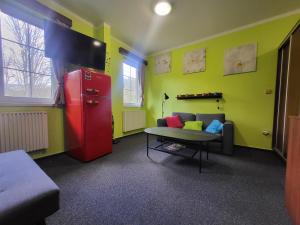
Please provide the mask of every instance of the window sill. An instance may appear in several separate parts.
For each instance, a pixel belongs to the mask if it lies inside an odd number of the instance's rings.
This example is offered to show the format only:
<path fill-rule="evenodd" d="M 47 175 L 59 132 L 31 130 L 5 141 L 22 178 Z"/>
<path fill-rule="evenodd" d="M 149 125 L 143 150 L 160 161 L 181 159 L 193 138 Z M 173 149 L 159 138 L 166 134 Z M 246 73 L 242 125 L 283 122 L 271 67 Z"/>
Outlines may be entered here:
<path fill-rule="evenodd" d="M 55 105 L 53 104 L 48 103 L 50 104 L 43 103 L 45 104 L 39 103 L 30 103 L 26 104 L 22 103 L 4 103 L 0 102 L 0 107 L 52 107 Z"/>
<path fill-rule="evenodd" d="M 51 99 L 37 99 L 17 97 L 0 97 L 0 107 L 9 107 L 13 106 L 18 107 L 34 107 L 45 106 L 50 107 L 54 106 L 54 101 Z"/>
<path fill-rule="evenodd" d="M 124 107 L 129 108 L 141 108 L 143 107 L 137 104 L 123 104 Z"/>

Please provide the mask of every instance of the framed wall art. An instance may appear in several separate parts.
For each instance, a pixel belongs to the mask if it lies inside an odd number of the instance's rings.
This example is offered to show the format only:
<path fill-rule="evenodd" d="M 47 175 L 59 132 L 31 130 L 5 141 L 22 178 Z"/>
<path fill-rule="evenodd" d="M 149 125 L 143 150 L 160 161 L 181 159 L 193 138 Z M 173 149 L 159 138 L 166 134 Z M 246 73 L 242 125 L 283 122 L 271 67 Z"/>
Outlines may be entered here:
<path fill-rule="evenodd" d="M 165 53 L 167 54 L 160 55 L 155 57 L 155 74 L 160 74 L 167 73 L 171 72 L 171 54 L 169 53 Z"/>
<path fill-rule="evenodd" d="M 201 50 L 190 51 L 192 52 L 187 52 L 184 56 L 184 66 L 183 70 L 184 74 L 196 73 L 200 72 L 204 72 L 206 68 L 206 49 L 199 49 Z"/>
<path fill-rule="evenodd" d="M 234 74 L 251 72 L 256 71 L 257 67 L 257 44 L 246 44 L 248 45 L 244 45 L 233 48 L 227 49 L 225 50 L 224 63 L 224 75 L 229 75 Z"/>

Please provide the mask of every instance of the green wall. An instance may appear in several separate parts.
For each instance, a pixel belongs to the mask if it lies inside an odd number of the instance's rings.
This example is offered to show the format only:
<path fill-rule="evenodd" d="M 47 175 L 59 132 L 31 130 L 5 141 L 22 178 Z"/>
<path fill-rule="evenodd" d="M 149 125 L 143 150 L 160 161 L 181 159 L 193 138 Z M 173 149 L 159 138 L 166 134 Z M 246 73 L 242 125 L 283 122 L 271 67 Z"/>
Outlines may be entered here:
<path fill-rule="evenodd" d="M 136 108 L 132 107 L 128 108 L 123 106 L 123 83 L 122 68 L 122 64 L 125 59 L 125 57 L 119 53 L 119 48 L 122 47 L 127 49 L 128 50 L 132 50 L 132 48 L 126 44 L 119 40 L 113 37 L 111 39 L 111 65 L 112 87 L 113 110 L 113 112 L 115 127 L 114 137 L 117 138 L 135 133 L 140 131 L 122 133 L 122 126 L 122 114 L 124 110 L 133 110 L 140 109 L 142 108 Z"/>
<path fill-rule="evenodd" d="M 124 58 L 119 52 L 119 47 L 125 48 L 128 50 L 132 50 L 132 48 L 123 42 L 115 38 L 111 34 L 111 28 L 108 24 L 104 23 L 99 27 L 94 27 L 84 21 L 77 16 L 64 9 L 55 3 L 51 1 L 47 0 L 38 0 L 42 3 L 62 14 L 72 19 L 73 23 L 72 29 L 98 39 L 106 42 L 107 46 L 107 54 L 106 73 L 112 77 L 112 106 L 115 123 L 114 137 L 119 138 L 136 132 L 122 133 L 122 114 L 124 110 L 134 110 L 137 108 L 127 108 L 123 106 L 123 78 L 121 73 L 122 65 Z"/>
<path fill-rule="evenodd" d="M 10 107 L 0 106 L 0 112 L 16 112 L 23 111 L 21 112 L 40 111 L 44 111 L 48 113 L 48 122 L 49 144 L 49 148 L 45 151 L 33 154 L 31 155 L 35 158 L 44 157 L 49 155 L 53 155 L 64 151 L 64 131 L 63 114 L 63 110 L 59 108 L 51 107 Z M 76 16 L 75 14 L 71 13 L 52 1 L 44 0 L 40 0 L 38 1 L 73 20 L 73 25 L 72 29 L 92 37 L 94 36 L 94 27 L 90 24 Z"/>
<path fill-rule="evenodd" d="M 104 23 L 103 22 L 102 26 L 96 27 L 94 29 L 94 34 L 95 38 L 102 41 L 106 43 L 106 58 L 105 73 L 107 74 L 111 74 L 111 28 L 108 24 Z"/>
<path fill-rule="evenodd" d="M 123 80 L 121 72 L 121 67 L 124 57 L 119 54 L 119 47 L 122 47 L 132 51 L 132 48 L 121 41 L 111 36 L 111 30 L 110 26 L 104 23 L 103 26 L 97 28 L 93 26 L 73 13 L 63 8 L 53 1 L 45 0 L 39 0 L 39 2 L 70 18 L 73 24 L 72 29 L 91 37 L 97 38 L 107 43 L 107 55 L 110 59 L 106 65 L 106 73 L 112 76 L 112 101 L 113 113 L 115 120 L 115 132 L 114 137 L 117 138 L 133 133 L 134 132 L 122 133 L 122 112 L 125 110 L 133 110 L 136 108 L 127 108 L 123 107 Z M 44 111 L 48 113 L 49 148 L 45 151 L 32 154 L 33 158 L 38 158 L 56 154 L 59 153 L 64 152 L 64 130 L 63 109 L 52 107 L 22 107 L 24 106 L 12 107 L 0 106 L 0 112 L 16 112 L 20 111 L 24 112 L 37 111 Z"/>
<path fill-rule="evenodd" d="M 225 112 L 228 119 L 234 120 L 236 129 L 235 135 L 236 144 L 261 148 L 270 149 L 271 139 L 260 134 L 263 129 L 272 130 L 272 122 L 274 95 L 265 95 L 264 90 L 268 88 L 274 89 L 275 83 L 277 47 L 281 41 L 298 19 L 299 14 L 234 33 L 174 50 L 172 52 L 172 72 L 164 75 L 153 75 L 153 56 L 149 57 L 149 63 L 146 76 L 146 103 L 148 126 L 154 126 L 156 119 L 160 117 L 161 109 L 161 97 L 164 92 L 168 93 L 172 99 L 167 101 L 165 109 L 167 115 L 174 111 L 204 112 L 208 113 L 217 112 Z M 130 46 L 111 36 L 110 26 L 106 25 L 101 28 L 95 28 L 89 23 L 52 1 L 45 0 L 38 1 L 73 20 L 73 29 L 89 36 L 100 38 L 101 34 L 107 43 L 109 41 L 109 50 L 110 60 L 108 72 L 112 77 L 112 91 L 113 113 L 115 120 L 115 130 L 114 137 L 118 138 L 132 133 L 123 134 L 122 129 L 122 111 L 127 110 L 133 110 L 137 108 L 124 108 L 122 99 L 123 81 L 121 73 L 121 67 L 124 57 L 118 51 L 120 46 L 132 51 Z M 223 77 L 223 59 L 224 49 L 247 43 L 258 42 L 258 72 L 229 76 Z M 32 156 L 36 158 L 56 154 L 64 151 L 63 109 L 51 107 L 8 107 L 0 106 L 0 112 L 31 111 L 48 111 L 49 125 L 49 149 Z M 182 56 L 187 51 L 206 47 L 207 51 L 207 59 L 206 72 L 189 75 L 182 75 Z M 176 101 L 175 96 L 181 93 L 196 93 L 208 91 L 223 91 L 224 95 L 223 109 L 219 111 L 215 102 L 210 100 Z"/>
<path fill-rule="evenodd" d="M 300 17 L 298 14 L 258 25 L 254 27 L 245 29 L 219 37 L 176 49 L 171 51 L 172 65 L 171 73 L 155 75 L 154 68 L 155 53 L 148 58 L 149 62 L 146 79 L 146 97 L 148 126 L 155 126 L 157 118 L 161 117 L 161 101 L 163 93 L 166 92 L 170 97 L 165 106 L 165 115 L 169 115 L 174 111 L 198 113 L 225 113 L 227 119 L 232 120 L 235 125 L 235 144 L 245 146 L 266 149 L 271 149 L 271 136 L 266 136 L 262 135 L 262 130 L 272 131 L 274 99 L 277 58 L 277 49 L 279 45 Z M 223 74 L 224 51 L 223 50 L 248 43 L 257 43 L 258 47 L 257 71 L 255 72 L 225 76 Z M 202 48 L 206 48 L 206 71 L 204 72 L 186 75 L 183 74 L 183 57 L 186 52 Z M 217 109 L 217 104 L 215 100 L 176 100 L 176 95 L 181 94 L 209 92 L 215 92 L 216 90 L 224 93 L 224 99 L 220 105 L 221 109 Z M 269 95 L 264 94 L 266 89 L 272 89 L 273 93 Z"/>

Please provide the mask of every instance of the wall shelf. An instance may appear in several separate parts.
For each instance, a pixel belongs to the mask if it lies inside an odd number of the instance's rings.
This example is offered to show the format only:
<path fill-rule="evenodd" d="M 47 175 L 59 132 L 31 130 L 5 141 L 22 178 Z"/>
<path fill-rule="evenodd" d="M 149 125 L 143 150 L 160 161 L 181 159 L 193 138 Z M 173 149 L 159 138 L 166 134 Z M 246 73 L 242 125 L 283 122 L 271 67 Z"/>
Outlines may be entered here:
<path fill-rule="evenodd" d="M 221 99 L 223 96 L 223 94 L 219 92 L 215 92 L 217 93 L 210 93 L 194 94 L 178 95 L 177 96 L 177 100 L 181 100 L 196 99 Z"/>

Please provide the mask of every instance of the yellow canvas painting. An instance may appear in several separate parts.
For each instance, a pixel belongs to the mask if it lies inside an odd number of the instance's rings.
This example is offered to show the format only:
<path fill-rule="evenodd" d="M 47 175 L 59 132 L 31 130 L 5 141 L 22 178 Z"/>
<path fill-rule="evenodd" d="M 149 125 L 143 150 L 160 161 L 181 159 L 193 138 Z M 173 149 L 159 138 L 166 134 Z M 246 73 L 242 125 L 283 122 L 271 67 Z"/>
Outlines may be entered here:
<path fill-rule="evenodd" d="M 171 71 L 171 57 L 170 53 L 167 53 L 162 55 L 156 56 L 155 61 L 155 73 L 158 74 L 167 73 Z"/>
<path fill-rule="evenodd" d="M 191 73 L 204 72 L 206 68 L 206 49 L 199 49 L 201 50 L 190 51 L 192 52 L 187 52 L 184 57 L 184 73 L 187 74 Z"/>
<path fill-rule="evenodd" d="M 257 44 L 249 44 L 241 46 L 235 48 L 227 49 L 225 50 L 224 67 L 224 75 L 243 73 L 256 71 L 256 67 L 257 67 L 256 63 L 257 51 Z"/>

